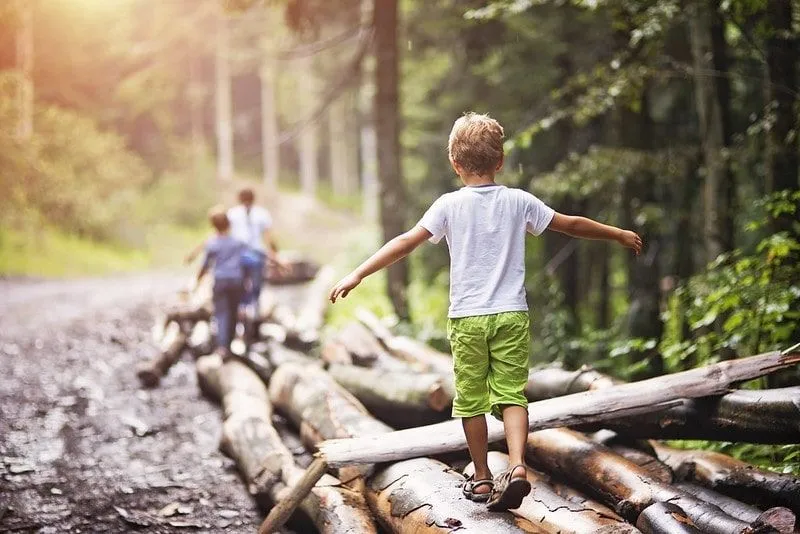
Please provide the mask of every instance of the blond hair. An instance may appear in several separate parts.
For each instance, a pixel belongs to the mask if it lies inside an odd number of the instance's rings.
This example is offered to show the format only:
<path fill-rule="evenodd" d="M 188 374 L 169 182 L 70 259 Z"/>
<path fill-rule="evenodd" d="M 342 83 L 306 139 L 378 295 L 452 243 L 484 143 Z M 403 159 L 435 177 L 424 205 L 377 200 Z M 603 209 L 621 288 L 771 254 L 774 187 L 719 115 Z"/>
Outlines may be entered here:
<path fill-rule="evenodd" d="M 468 112 L 455 121 L 449 137 L 448 148 L 448 153 L 452 161 L 468 173 L 483 175 L 494 173 L 503 156 L 503 143 L 504 131 L 502 126 L 497 121 L 486 114 L 479 114 L 472 112 Z"/>
<path fill-rule="evenodd" d="M 226 232 L 230 227 L 230 222 L 227 216 L 227 214 L 223 206 L 218 205 L 211 208 L 208 213 L 209 221 L 214 228 L 219 232 Z"/>

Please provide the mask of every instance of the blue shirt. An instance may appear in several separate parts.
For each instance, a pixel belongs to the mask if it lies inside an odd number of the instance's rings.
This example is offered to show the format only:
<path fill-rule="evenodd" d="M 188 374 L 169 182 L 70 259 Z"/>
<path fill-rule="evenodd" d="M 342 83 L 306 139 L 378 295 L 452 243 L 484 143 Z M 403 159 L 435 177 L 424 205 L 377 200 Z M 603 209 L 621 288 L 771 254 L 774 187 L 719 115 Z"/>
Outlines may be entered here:
<path fill-rule="evenodd" d="M 204 268 L 209 268 L 213 262 L 213 275 L 215 280 L 239 280 L 243 278 L 243 272 L 242 255 L 247 249 L 246 244 L 228 235 L 219 235 L 212 238 L 206 243 L 205 250 Z"/>

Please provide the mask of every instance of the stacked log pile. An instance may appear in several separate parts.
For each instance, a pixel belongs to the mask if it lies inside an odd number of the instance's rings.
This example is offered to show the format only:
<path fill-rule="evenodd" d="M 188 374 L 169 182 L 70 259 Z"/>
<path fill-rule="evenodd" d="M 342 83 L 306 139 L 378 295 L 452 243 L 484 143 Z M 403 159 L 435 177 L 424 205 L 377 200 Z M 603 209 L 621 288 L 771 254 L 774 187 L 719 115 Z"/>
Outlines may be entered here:
<path fill-rule="evenodd" d="M 554 368 L 532 371 L 527 390 L 531 427 L 528 443 L 529 478 L 534 488 L 521 507 L 509 513 L 489 513 L 484 506 L 463 499 L 460 487 L 468 460 L 459 423 L 447 420 L 454 393 L 450 357 L 411 338 L 395 335 L 380 320 L 365 312 L 334 333 L 323 335 L 324 301 L 331 275 L 325 268 L 305 290 L 304 302 L 295 313 L 275 301 L 262 308 L 263 335 L 237 358 L 224 362 L 211 352 L 207 318 L 173 320 L 167 330 L 174 347 L 176 335 L 197 357 L 197 373 L 202 391 L 221 405 L 224 422 L 221 448 L 235 460 L 250 492 L 272 514 L 260 532 L 266 532 L 291 514 L 290 527 L 302 532 L 481 533 L 759 533 L 795 533 L 795 515 L 800 512 L 800 480 L 789 475 L 764 471 L 721 454 L 670 448 L 656 439 L 710 439 L 778 443 L 800 443 L 800 387 L 763 391 L 729 390 L 735 383 L 798 363 L 800 355 L 771 353 L 629 385 L 589 369 L 570 371 Z M 508 458 L 496 449 L 489 460 L 495 474 L 506 468 Z M 493 441 L 503 434 L 498 422 L 489 422 Z"/>

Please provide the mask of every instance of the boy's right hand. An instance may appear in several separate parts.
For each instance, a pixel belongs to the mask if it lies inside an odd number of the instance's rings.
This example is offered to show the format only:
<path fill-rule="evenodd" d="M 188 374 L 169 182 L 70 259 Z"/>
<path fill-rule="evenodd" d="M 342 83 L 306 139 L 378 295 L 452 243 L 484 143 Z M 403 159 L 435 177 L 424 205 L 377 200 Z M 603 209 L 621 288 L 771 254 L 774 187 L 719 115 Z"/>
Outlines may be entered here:
<path fill-rule="evenodd" d="M 626 230 L 621 230 L 620 234 L 617 240 L 624 247 L 632 249 L 636 255 L 639 255 L 643 246 L 642 238 L 636 233 L 632 231 Z"/>
<path fill-rule="evenodd" d="M 332 303 L 335 303 L 339 297 L 344 298 L 347 296 L 352 289 L 359 285 L 362 279 L 353 272 L 339 281 L 332 289 L 330 293 L 329 298 Z"/>

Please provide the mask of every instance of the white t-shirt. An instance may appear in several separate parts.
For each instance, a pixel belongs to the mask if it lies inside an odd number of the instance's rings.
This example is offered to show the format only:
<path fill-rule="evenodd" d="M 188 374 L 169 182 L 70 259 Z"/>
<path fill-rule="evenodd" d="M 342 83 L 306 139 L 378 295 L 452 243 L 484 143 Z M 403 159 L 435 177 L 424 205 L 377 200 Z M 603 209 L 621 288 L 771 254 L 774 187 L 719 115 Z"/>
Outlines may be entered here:
<path fill-rule="evenodd" d="M 528 310 L 524 285 L 525 273 L 525 243 L 526 231 L 538 236 L 549 226 L 555 212 L 536 197 L 525 191 L 498 185 L 467 187 L 443 195 L 435 201 L 420 220 L 419 225 L 433 234 L 429 241 L 437 243 L 445 236 L 451 257 L 450 278 L 450 304 L 448 316 L 453 318 Z"/>
<path fill-rule="evenodd" d="M 240 204 L 231 208 L 227 211 L 227 215 L 230 222 L 231 228 L 230 232 L 232 237 L 245 243 L 253 249 L 264 252 L 265 248 L 262 235 L 264 231 L 270 229 L 272 225 L 272 219 L 268 211 L 264 208 L 257 206 L 252 206 L 248 212 L 243 205 Z"/>

